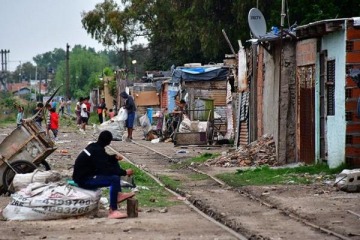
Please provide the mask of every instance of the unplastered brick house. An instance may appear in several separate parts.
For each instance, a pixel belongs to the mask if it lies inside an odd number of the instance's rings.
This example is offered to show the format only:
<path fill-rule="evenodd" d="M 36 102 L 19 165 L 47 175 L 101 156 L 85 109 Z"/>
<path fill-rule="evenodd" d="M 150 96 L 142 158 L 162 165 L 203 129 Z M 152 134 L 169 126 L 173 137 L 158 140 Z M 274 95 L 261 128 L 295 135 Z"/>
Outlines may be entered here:
<path fill-rule="evenodd" d="M 302 162 L 308 163 L 325 162 L 331 167 L 335 167 L 343 163 L 347 163 L 354 167 L 360 167 L 360 121 L 359 104 L 360 90 L 355 81 L 349 75 L 350 71 L 360 68 L 360 18 L 346 18 L 320 21 L 297 27 L 294 34 L 285 33 L 282 39 L 260 39 L 257 43 L 252 45 L 249 63 L 255 63 L 250 74 L 251 81 L 250 94 L 257 97 L 250 98 L 250 132 L 255 132 L 257 137 L 267 134 L 272 134 L 276 142 L 278 161 L 283 163 Z"/>

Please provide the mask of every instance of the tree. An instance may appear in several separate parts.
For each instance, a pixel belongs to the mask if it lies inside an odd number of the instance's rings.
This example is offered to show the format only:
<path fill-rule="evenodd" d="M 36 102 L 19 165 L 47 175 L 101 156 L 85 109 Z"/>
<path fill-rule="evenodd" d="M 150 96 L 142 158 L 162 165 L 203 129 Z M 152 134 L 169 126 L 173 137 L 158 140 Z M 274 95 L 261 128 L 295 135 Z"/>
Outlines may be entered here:
<path fill-rule="evenodd" d="M 76 98 L 81 97 L 88 96 L 91 89 L 97 86 L 97 81 L 101 75 L 102 69 L 108 65 L 108 60 L 107 56 L 103 54 L 99 54 L 92 48 L 87 48 L 80 45 L 75 45 L 73 49 L 71 50 L 70 55 L 69 69 L 70 75 L 70 95 L 76 97 Z M 65 84 L 66 74 L 65 61 L 64 59 L 57 67 L 55 78 L 53 82 L 55 87 Z M 60 89 L 60 94 L 65 94 L 65 88 Z"/>
<path fill-rule="evenodd" d="M 180 1 L 158 0 L 121 0 L 123 10 L 112 0 L 105 0 L 103 4 L 98 4 L 95 9 L 84 15 L 83 22 L 85 28 L 96 39 L 108 46 L 112 46 L 121 42 L 128 43 L 135 37 L 140 35 L 147 36 L 151 55 L 148 62 L 146 62 L 148 68 L 155 69 L 168 69 L 173 64 L 177 65 L 189 62 L 207 63 L 212 62 L 222 62 L 225 54 L 230 53 L 230 49 L 223 36 L 221 30 L 225 30 L 236 51 L 236 44 L 239 39 L 244 43 L 251 38 L 247 20 L 249 10 L 254 7 L 258 7 L 263 13 L 267 23 L 267 29 L 280 25 L 281 0 L 265 0 L 261 1 L 249 0 L 184 0 Z M 351 0 L 304 0 L 302 1 L 286 1 L 287 14 L 285 28 L 296 22 L 300 25 L 320 20 L 343 17 L 359 16 L 360 2 Z"/>
<path fill-rule="evenodd" d="M 9 81 L 10 82 L 15 83 L 17 82 L 28 81 L 32 79 L 35 79 L 36 71 L 36 67 L 30 62 L 24 62 L 26 63 L 19 64 L 10 76 Z"/>
<path fill-rule="evenodd" d="M 126 68 L 128 66 L 127 55 L 127 44 L 133 42 L 136 32 L 136 23 L 132 15 L 132 13 L 126 10 L 122 11 L 118 5 L 112 0 L 106 0 L 102 3 L 96 4 L 95 9 L 91 11 L 82 13 L 82 24 L 85 29 L 93 38 L 97 40 L 105 46 L 114 48 L 118 52 L 124 51 L 124 63 Z M 123 44 L 123 49 L 118 45 Z"/>

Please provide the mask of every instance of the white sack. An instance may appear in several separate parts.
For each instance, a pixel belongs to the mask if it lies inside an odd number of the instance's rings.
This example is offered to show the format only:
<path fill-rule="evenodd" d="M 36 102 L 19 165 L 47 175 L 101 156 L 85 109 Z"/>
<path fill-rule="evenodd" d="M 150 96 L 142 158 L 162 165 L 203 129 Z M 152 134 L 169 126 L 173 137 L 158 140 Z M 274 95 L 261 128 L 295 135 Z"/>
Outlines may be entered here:
<path fill-rule="evenodd" d="M 56 182 L 61 180 L 61 176 L 59 172 L 53 171 L 52 170 L 48 171 L 40 171 L 38 169 L 31 173 L 21 174 L 15 174 L 12 184 L 15 190 L 15 191 L 19 191 L 21 189 L 26 187 L 31 183 L 35 182 L 44 183 Z"/>
<path fill-rule="evenodd" d="M 182 133 L 191 132 L 191 120 L 187 117 L 184 115 L 183 119 L 180 124 L 179 128 L 179 132 Z"/>
<path fill-rule="evenodd" d="M 100 134 L 100 132 L 107 130 L 111 132 L 113 136 L 113 140 L 116 140 L 121 141 L 124 134 L 125 128 L 125 121 L 110 121 L 110 120 L 98 125 L 94 124 L 93 126 L 94 134 Z"/>
<path fill-rule="evenodd" d="M 86 214 L 97 208 L 101 195 L 101 190 L 91 191 L 68 185 L 61 183 L 44 184 L 42 183 L 31 183 L 25 188 L 11 195 L 11 202 L 2 210 L 3 217 L 8 220 L 40 220 L 59 219 L 77 216 Z"/>
<path fill-rule="evenodd" d="M 152 129 L 151 124 L 149 119 L 147 115 L 148 114 L 145 114 L 139 118 L 140 125 L 142 128 L 145 136 L 149 131 L 153 130 Z"/>
<path fill-rule="evenodd" d="M 120 108 L 119 112 L 118 113 L 113 119 L 115 121 L 123 121 L 127 120 L 128 116 L 127 110 L 124 108 Z"/>

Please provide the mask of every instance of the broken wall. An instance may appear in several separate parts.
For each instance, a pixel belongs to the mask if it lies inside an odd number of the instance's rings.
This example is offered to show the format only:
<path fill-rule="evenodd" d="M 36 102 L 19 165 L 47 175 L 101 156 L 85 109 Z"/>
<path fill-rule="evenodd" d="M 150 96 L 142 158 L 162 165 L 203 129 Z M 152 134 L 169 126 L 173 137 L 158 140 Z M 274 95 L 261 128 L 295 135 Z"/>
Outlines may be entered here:
<path fill-rule="evenodd" d="M 258 95 L 257 104 L 263 107 L 258 108 L 262 126 L 258 126 L 258 130 L 263 134 L 269 134 L 273 135 L 276 143 L 277 155 L 279 163 L 288 163 L 295 162 L 295 147 L 296 143 L 295 132 L 295 102 L 296 96 L 295 73 L 295 43 L 288 41 L 284 41 L 282 47 L 278 42 L 270 44 L 270 48 L 263 51 L 259 51 L 263 57 L 258 64 L 264 64 L 263 74 L 258 74 L 257 80 L 263 88 L 258 90 Z M 281 62 L 281 79 L 280 76 L 280 60 Z M 280 57 L 281 52 L 282 56 Z"/>

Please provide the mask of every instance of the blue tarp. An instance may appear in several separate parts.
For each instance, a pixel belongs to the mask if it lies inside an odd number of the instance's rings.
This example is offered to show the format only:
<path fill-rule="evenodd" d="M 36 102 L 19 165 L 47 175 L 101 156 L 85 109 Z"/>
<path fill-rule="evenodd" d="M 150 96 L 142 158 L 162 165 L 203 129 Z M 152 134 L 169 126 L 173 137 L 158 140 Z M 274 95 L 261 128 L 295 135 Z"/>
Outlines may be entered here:
<path fill-rule="evenodd" d="M 171 81 L 173 83 L 178 83 L 182 80 L 186 82 L 195 81 L 201 81 L 222 80 L 227 80 L 228 70 L 227 68 L 215 67 L 193 67 L 191 68 L 178 68 L 174 70 Z"/>

